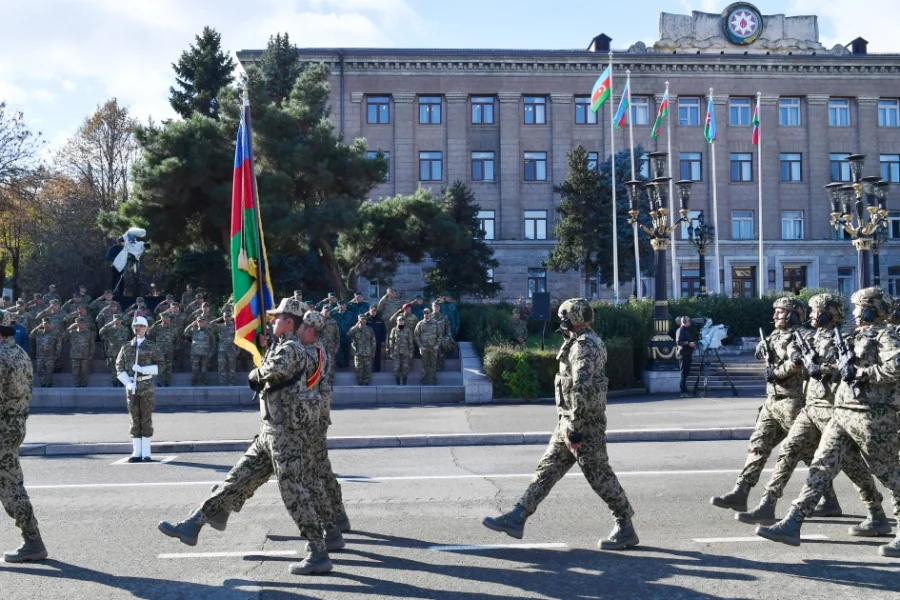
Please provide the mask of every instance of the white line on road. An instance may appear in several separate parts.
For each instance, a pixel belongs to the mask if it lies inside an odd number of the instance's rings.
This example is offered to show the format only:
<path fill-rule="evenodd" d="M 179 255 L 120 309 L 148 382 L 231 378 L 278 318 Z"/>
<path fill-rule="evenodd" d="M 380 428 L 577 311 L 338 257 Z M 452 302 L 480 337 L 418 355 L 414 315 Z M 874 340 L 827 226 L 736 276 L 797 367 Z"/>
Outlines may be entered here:
<path fill-rule="evenodd" d="M 730 543 L 767 541 L 766 539 L 759 536 L 751 536 L 749 537 L 731 537 L 709 538 L 699 538 L 693 539 L 694 542 L 701 543 Z M 802 535 L 800 540 L 825 540 L 829 539 L 828 536 L 817 534 L 812 534 L 810 535 Z"/>
<path fill-rule="evenodd" d="M 167 456 L 160 458 L 156 458 L 151 461 L 147 463 L 141 462 L 130 463 L 128 462 L 131 457 L 126 457 L 122 459 L 118 460 L 111 464 L 111 466 L 126 465 L 141 465 L 139 466 L 148 465 L 165 464 L 170 462 L 177 458 L 177 455 L 173 455 L 171 456 Z"/>
<path fill-rule="evenodd" d="M 248 551 L 220 552 L 188 553 L 165 553 L 157 555 L 159 559 L 205 558 L 239 557 L 252 556 L 268 556 L 291 555 L 296 555 L 297 551 L 293 550 L 263 551 L 259 550 L 252 550 Z"/>
<path fill-rule="evenodd" d="M 467 551 L 498 550 L 519 549 L 554 549 L 552 548 L 563 549 L 568 548 L 568 545 L 564 543 L 523 543 L 521 544 L 495 545 L 462 545 L 454 546 L 450 545 L 442 546 L 431 546 L 427 549 L 431 551 L 442 552 Z"/>

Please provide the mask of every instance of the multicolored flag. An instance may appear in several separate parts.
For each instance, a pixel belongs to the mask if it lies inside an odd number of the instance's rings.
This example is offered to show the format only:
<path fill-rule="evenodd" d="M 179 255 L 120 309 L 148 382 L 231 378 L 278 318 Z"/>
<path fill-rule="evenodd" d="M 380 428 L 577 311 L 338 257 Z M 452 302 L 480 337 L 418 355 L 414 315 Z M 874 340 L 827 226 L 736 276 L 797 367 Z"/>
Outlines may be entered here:
<path fill-rule="evenodd" d="M 708 99 L 707 112 L 704 130 L 704 136 L 709 143 L 712 143 L 717 140 L 717 130 L 716 126 L 712 100 Z"/>
<path fill-rule="evenodd" d="M 625 126 L 627 113 L 630 104 L 630 81 L 627 81 L 624 89 L 622 98 L 613 119 L 614 126 L 616 129 L 620 129 Z"/>
<path fill-rule="evenodd" d="M 595 83 L 592 90 L 591 97 L 591 110 L 596 113 L 605 102 L 610 98 L 612 90 L 612 81 L 611 68 L 607 67 Z"/>
<path fill-rule="evenodd" d="M 273 290 L 269 272 L 253 165 L 249 99 L 245 90 L 244 106 L 238 130 L 234 166 L 232 201 L 231 236 L 231 265 L 233 288 L 235 332 L 235 344 L 251 354 L 257 367 L 261 363 L 262 353 L 258 344 L 265 322 L 265 311 L 273 307 Z"/>
<path fill-rule="evenodd" d="M 651 138 L 655 138 L 659 136 L 664 118 L 668 115 L 669 99 L 668 90 L 666 90 L 659 107 L 658 115 L 652 129 L 650 136 Z"/>
<path fill-rule="evenodd" d="M 752 145 L 759 145 L 759 126 L 760 122 L 759 115 L 759 105 L 757 102 L 752 119 Z"/>

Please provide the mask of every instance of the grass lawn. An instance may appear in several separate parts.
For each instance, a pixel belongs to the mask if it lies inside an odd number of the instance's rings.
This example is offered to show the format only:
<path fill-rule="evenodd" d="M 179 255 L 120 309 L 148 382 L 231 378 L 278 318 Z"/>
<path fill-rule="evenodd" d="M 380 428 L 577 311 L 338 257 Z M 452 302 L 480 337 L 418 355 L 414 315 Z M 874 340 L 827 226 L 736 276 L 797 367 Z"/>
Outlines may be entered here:
<path fill-rule="evenodd" d="M 558 350 L 561 346 L 563 342 L 563 338 L 561 334 L 550 329 L 549 324 L 545 334 L 544 342 L 545 340 L 544 348 L 550 350 Z M 540 350 L 541 338 L 541 334 L 539 333 L 528 334 L 530 335 L 526 338 L 526 347 L 529 349 Z"/>

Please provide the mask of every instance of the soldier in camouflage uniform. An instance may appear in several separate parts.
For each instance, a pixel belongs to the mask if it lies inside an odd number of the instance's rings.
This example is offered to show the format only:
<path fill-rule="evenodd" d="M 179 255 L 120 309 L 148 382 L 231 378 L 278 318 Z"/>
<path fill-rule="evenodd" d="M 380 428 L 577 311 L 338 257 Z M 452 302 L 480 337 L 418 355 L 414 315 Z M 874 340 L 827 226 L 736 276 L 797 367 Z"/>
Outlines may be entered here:
<path fill-rule="evenodd" d="M 320 418 L 321 394 L 318 388 L 326 358 L 315 346 L 324 325 L 320 314 L 308 310 L 301 318 L 300 302 L 286 297 L 275 310 L 268 312 L 275 315 L 274 330 L 278 342 L 267 351 L 260 367 L 252 371 L 249 379 L 251 387 L 259 392 L 262 421 L 260 431 L 249 448 L 213 493 L 187 520 L 172 524 L 164 521 L 159 524 L 160 532 L 192 546 L 196 545 L 202 526 L 217 519 L 221 526 L 222 514 L 238 507 L 274 474 L 285 505 L 303 536 L 309 541 L 307 545 L 308 554 L 302 562 L 289 566 L 293 574 L 325 573 L 332 570 L 322 524 L 333 519 L 333 515 L 320 515 L 317 511 L 326 495 L 311 455 L 312 444 L 311 433 Z M 343 546 L 343 537 L 328 541 L 328 545 Z"/>
<path fill-rule="evenodd" d="M 171 321 L 176 330 L 176 335 L 174 343 L 173 368 L 173 372 L 180 370 L 182 362 L 184 340 L 183 332 L 186 325 L 186 318 L 184 314 L 181 310 L 181 305 L 177 303 L 172 303 L 168 311 L 171 316 Z"/>
<path fill-rule="evenodd" d="M 201 308 L 204 301 L 204 297 L 203 293 L 198 291 L 195 295 L 194 300 L 186 304 L 183 301 L 182 305 L 183 311 L 186 315 L 190 315 L 194 312 Z"/>
<path fill-rule="evenodd" d="M 586 299 L 576 298 L 563 302 L 558 312 L 566 339 L 557 356 L 560 366 L 555 382 L 558 423 L 545 453 L 538 466 L 531 483 L 513 510 L 496 518 L 486 518 L 482 523 L 487 527 L 519 539 L 523 538 L 525 522 L 556 484 L 577 461 L 592 488 L 605 502 L 617 521 L 609 537 L 599 542 L 600 549 L 619 550 L 639 544 L 639 540 L 632 523 L 633 510 L 624 491 L 610 465 L 606 445 L 606 407 L 608 380 L 604 373 L 607 356 L 605 345 L 592 328 L 593 310 Z"/>
<path fill-rule="evenodd" d="M 57 292 L 57 288 L 55 284 L 50 284 L 48 289 L 49 289 L 48 293 L 43 295 L 43 299 L 48 303 L 54 299 L 59 302 L 60 298 L 59 294 Z"/>
<path fill-rule="evenodd" d="M 191 340 L 191 360 L 192 386 L 207 385 L 207 379 L 206 374 L 208 369 L 208 365 L 214 342 L 213 334 L 207 328 L 208 323 L 206 317 L 201 316 L 185 328 L 184 335 Z"/>
<path fill-rule="evenodd" d="M 119 315 L 124 323 L 124 315 L 122 315 L 120 304 L 116 301 L 110 301 L 104 305 L 97 315 L 95 322 L 98 329 L 102 329 L 106 325 L 112 321 L 115 315 Z"/>
<path fill-rule="evenodd" d="M 108 303 L 114 301 L 112 290 L 106 289 L 103 294 L 89 303 L 89 312 L 95 318 Z"/>
<path fill-rule="evenodd" d="M 90 371 L 90 363 L 93 356 L 94 344 L 96 334 L 93 328 L 88 325 L 87 317 L 78 316 L 70 327 L 66 331 L 65 336 L 69 343 L 69 351 L 75 387 L 88 387 Z"/>
<path fill-rule="evenodd" d="M 527 338 L 528 332 L 527 323 L 522 319 L 520 311 L 517 309 L 513 311 L 510 321 L 510 329 L 512 330 L 515 343 L 520 347 L 525 347 L 525 343 Z"/>
<path fill-rule="evenodd" d="M 799 461 L 810 462 L 820 441 L 822 433 L 833 415 L 834 391 L 837 387 L 833 379 L 837 369 L 838 358 L 834 340 L 834 330 L 844 323 L 844 309 L 840 299 L 825 292 L 809 299 L 810 317 L 814 332 L 798 331 L 798 335 L 803 335 L 812 351 L 812 356 L 804 354 L 805 404 L 792 425 L 781 447 L 776 463 L 776 467 L 758 507 L 751 511 L 737 513 L 736 519 L 744 523 L 770 525 L 776 523 L 775 506 Z M 890 533 L 890 526 L 881 506 L 883 498 L 876 488 L 874 480 L 858 452 L 854 449 L 845 455 L 842 468 L 854 484 L 873 518 L 865 529 L 861 524 L 850 528 L 851 535 L 862 536 Z M 822 516 L 840 516 L 842 512 L 830 482 L 823 499 L 833 498 L 817 511 Z"/>
<path fill-rule="evenodd" d="M 358 385 L 367 385 L 371 384 L 372 364 L 376 344 L 374 331 L 366 323 L 366 315 L 359 315 L 357 325 L 350 329 L 348 334 L 354 359 L 354 364 L 356 375 Z"/>
<path fill-rule="evenodd" d="M 157 305 L 153 310 L 153 314 L 158 317 L 163 312 L 168 310 L 175 302 L 175 298 L 174 294 L 167 294 L 164 300 Z"/>
<path fill-rule="evenodd" d="M 747 499 L 751 488 L 757 484 L 766 462 L 773 449 L 785 439 L 804 402 L 802 367 L 802 358 L 794 340 L 794 333 L 805 319 L 806 313 L 803 303 L 790 296 L 777 299 L 773 304 L 775 329 L 768 339 L 759 341 L 755 354 L 761 361 L 768 353 L 768 365 L 766 370 L 767 398 L 759 413 L 754 430 L 749 442 L 748 455 L 743 469 L 738 478 L 734 489 L 725 495 L 711 498 L 710 502 L 715 506 L 741 512 L 747 512 Z"/>
<path fill-rule="evenodd" d="M 206 318 L 208 322 L 213 323 L 215 316 L 212 311 L 212 305 L 208 302 L 203 302 L 200 308 L 194 311 L 188 316 L 188 320 L 193 321 L 202 316 Z"/>
<path fill-rule="evenodd" d="M 438 364 L 438 355 L 441 351 L 441 346 L 443 329 L 440 323 L 432 318 L 431 309 L 425 308 L 423 314 L 424 319 L 417 324 L 414 333 L 414 339 L 421 355 L 423 372 L 421 385 L 437 385 L 437 379 L 436 373 Z"/>
<path fill-rule="evenodd" d="M 218 355 L 217 353 L 219 381 L 219 385 L 235 385 L 235 374 L 238 349 L 234 342 L 235 336 L 235 324 L 231 310 L 226 310 L 220 318 L 215 321 L 212 329 L 216 337 L 218 348 Z"/>
<path fill-rule="evenodd" d="M 180 304 L 184 307 L 191 303 L 195 298 L 195 293 L 192 285 L 189 282 L 186 286 L 186 291 L 182 294 Z"/>
<path fill-rule="evenodd" d="M 394 289 L 388 288 L 385 294 L 377 304 L 377 314 L 381 317 L 384 322 L 386 330 L 386 336 L 388 341 L 387 352 L 391 354 L 391 346 L 390 344 L 391 332 L 395 326 L 395 323 L 391 321 L 391 316 L 401 309 L 403 303 L 398 297 Z"/>
<path fill-rule="evenodd" d="M 29 338 L 30 343 L 30 347 L 34 349 L 36 360 L 36 366 L 41 387 L 52 387 L 55 355 L 59 334 L 53 327 L 52 323 L 49 318 L 43 318 L 40 325 L 31 331 Z"/>
<path fill-rule="evenodd" d="M 60 304 L 58 298 L 51 298 L 49 301 L 49 307 L 37 315 L 38 319 L 48 318 L 57 334 L 55 339 L 56 343 L 53 350 L 53 367 L 56 372 L 61 371 L 62 363 L 62 339 L 66 329 L 65 321 L 68 315 L 60 309 Z"/>
<path fill-rule="evenodd" d="M 125 310 L 123 320 L 127 323 L 136 316 L 139 310 L 146 309 L 146 303 L 144 297 L 137 297 L 134 304 L 129 307 Z"/>
<path fill-rule="evenodd" d="M 121 382 L 117 379 L 116 359 L 122 347 L 128 342 L 130 335 L 130 330 L 123 324 L 122 315 L 116 312 L 112 321 L 104 326 L 100 329 L 99 336 L 104 347 L 104 352 L 111 379 L 111 383 L 114 387 L 121 386 Z"/>
<path fill-rule="evenodd" d="M 334 379 L 337 366 L 337 357 L 340 347 L 340 329 L 338 324 L 331 316 L 330 308 L 326 306 L 321 309 L 321 313 L 324 319 L 323 334 L 322 332 L 321 340 L 326 350 L 327 354 L 329 367 L 328 372 L 328 382 L 332 387 L 334 384 Z"/>
<path fill-rule="evenodd" d="M 35 293 L 32 300 L 28 302 L 27 306 L 29 311 L 35 319 L 37 319 L 37 315 L 44 311 L 47 307 L 47 304 L 44 300 L 41 294 Z"/>
<path fill-rule="evenodd" d="M 799 547 L 802 522 L 811 515 L 829 483 L 838 473 L 849 451 L 858 449 L 869 469 L 893 494 L 894 517 L 900 517 L 900 464 L 898 460 L 898 425 L 897 408 L 900 403 L 897 392 L 900 375 L 900 343 L 883 323 L 893 309 L 891 299 L 880 287 L 859 289 L 851 298 L 857 329 L 852 338 L 846 340 L 846 350 L 852 350 L 852 360 L 841 361 L 840 382 L 835 397 L 834 415 L 823 432 L 805 485 L 785 519 L 770 527 L 757 526 L 756 533 L 761 537 Z M 900 533 L 891 543 L 879 547 L 879 555 L 900 558 Z M 875 521 L 877 516 L 870 513 L 868 521 Z M 868 529 L 869 522 L 857 527 Z"/>
<path fill-rule="evenodd" d="M 86 291 L 83 285 L 81 286 L 78 292 L 73 295 L 73 297 L 62 304 L 61 309 L 62 310 L 70 314 L 76 311 L 79 307 L 83 307 L 87 310 L 89 307 L 91 300 L 90 296 L 86 295 Z"/>
<path fill-rule="evenodd" d="M 23 300 L 16 301 L 16 313 L 14 313 L 14 318 L 17 324 L 25 329 L 26 332 L 30 333 L 36 325 L 34 317 L 27 311 L 27 307 Z"/>
<path fill-rule="evenodd" d="M 0 503 L 21 531 L 24 543 L 16 550 L 4 554 L 4 561 L 12 563 L 45 559 L 48 554 L 43 542 L 30 500 L 24 485 L 24 478 L 19 459 L 19 448 L 24 440 L 32 395 L 33 377 L 32 365 L 28 356 L 14 341 L 14 322 L 12 313 L 0 310 Z"/>
<path fill-rule="evenodd" d="M 131 422 L 130 434 L 133 442 L 133 453 L 127 462 L 152 462 L 151 441 L 154 432 L 152 420 L 152 414 L 155 407 L 155 393 L 152 379 L 164 365 L 164 360 L 154 343 L 146 338 L 148 323 L 144 317 L 135 316 L 132 326 L 135 337 L 121 348 L 116 360 L 117 377 L 126 388 L 126 399 Z"/>
<path fill-rule="evenodd" d="M 151 326 L 147 334 L 147 338 L 153 341 L 163 359 L 163 364 L 157 378 L 157 383 L 162 387 L 167 387 L 171 386 L 174 366 L 175 343 L 178 338 L 179 330 L 177 326 L 172 323 L 172 314 L 168 311 L 163 311 L 160 315 L 160 320 Z"/>
<path fill-rule="evenodd" d="M 396 327 L 391 331 L 390 338 L 391 357 L 393 361 L 394 369 L 394 376 L 397 385 L 407 385 L 407 379 L 412 365 L 414 345 L 414 334 L 413 330 L 407 327 L 405 317 L 401 314 L 396 321 Z"/>
<path fill-rule="evenodd" d="M 432 303 L 432 320 L 438 323 L 441 329 L 440 338 L 440 345 L 437 354 L 437 371 L 444 371 L 445 357 L 448 346 L 452 346 L 452 340 L 450 332 L 451 325 L 448 317 L 441 312 L 441 303 L 437 300 Z"/>

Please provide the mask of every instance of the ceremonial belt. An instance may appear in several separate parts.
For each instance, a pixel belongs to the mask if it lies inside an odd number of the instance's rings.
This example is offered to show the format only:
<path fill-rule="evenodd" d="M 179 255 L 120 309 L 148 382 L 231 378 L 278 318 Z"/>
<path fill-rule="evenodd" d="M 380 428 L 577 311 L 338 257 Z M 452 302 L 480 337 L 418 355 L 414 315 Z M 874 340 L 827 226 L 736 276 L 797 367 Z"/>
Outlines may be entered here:
<path fill-rule="evenodd" d="M 135 380 L 135 381 L 140 382 L 142 382 L 152 380 L 153 375 L 136 375 Z"/>

